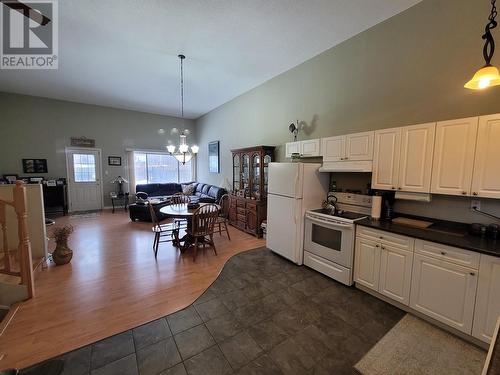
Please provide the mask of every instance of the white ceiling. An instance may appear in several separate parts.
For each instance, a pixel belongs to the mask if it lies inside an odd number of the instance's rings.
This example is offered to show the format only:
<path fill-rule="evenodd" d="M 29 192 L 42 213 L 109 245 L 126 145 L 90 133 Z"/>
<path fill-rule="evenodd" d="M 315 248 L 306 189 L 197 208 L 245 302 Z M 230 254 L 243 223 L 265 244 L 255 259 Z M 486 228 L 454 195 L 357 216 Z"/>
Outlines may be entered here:
<path fill-rule="evenodd" d="M 59 0 L 59 71 L 0 71 L 0 91 L 12 92 L 78 102 L 178 116 L 180 112 L 178 53 L 185 53 L 185 107 L 186 117 L 196 118 L 273 77 L 299 64 L 421 1 L 419 0 L 84 0 Z"/>

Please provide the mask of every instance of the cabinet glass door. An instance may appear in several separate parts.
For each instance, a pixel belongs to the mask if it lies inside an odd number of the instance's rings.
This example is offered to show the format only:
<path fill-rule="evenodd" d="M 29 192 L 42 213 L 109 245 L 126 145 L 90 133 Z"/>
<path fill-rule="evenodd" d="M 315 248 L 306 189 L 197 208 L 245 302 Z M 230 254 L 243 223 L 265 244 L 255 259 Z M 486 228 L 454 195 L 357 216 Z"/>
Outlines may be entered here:
<path fill-rule="evenodd" d="M 241 173 L 243 189 L 247 190 L 248 188 L 249 190 L 249 186 L 250 180 L 249 182 L 250 176 L 250 158 L 248 154 L 243 154 L 242 157 L 242 165 L 241 170 L 242 168 L 242 173 Z"/>
<path fill-rule="evenodd" d="M 256 198 L 256 199 L 260 199 L 261 192 L 260 191 L 260 181 L 261 175 L 260 156 L 259 154 L 255 154 L 252 158 L 252 196 Z"/>
<path fill-rule="evenodd" d="M 263 165 L 263 174 L 264 176 L 263 181 L 264 187 L 263 185 L 264 195 L 267 195 L 268 189 L 268 176 L 269 164 L 272 160 L 271 156 L 270 155 L 266 155 L 264 156 Z"/>
<path fill-rule="evenodd" d="M 240 178 L 241 174 L 240 167 L 240 158 L 238 154 L 237 154 L 233 156 L 233 191 L 236 192 L 240 190 Z"/>

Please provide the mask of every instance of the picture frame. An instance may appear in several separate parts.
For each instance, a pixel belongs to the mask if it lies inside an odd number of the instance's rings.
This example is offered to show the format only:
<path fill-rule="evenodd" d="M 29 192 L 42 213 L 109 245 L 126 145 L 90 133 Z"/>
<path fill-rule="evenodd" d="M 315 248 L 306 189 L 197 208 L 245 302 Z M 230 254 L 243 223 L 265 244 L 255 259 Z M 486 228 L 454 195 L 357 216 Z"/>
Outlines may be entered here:
<path fill-rule="evenodd" d="M 13 184 L 19 179 L 19 178 L 17 174 L 3 174 L 3 179 L 8 182 L 6 183 Z"/>
<path fill-rule="evenodd" d="M 108 156 L 108 165 L 111 166 L 122 166 L 122 158 L 118 156 Z"/>
<path fill-rule="evenodd" d="M 213 141 L 208 143 L 208 154 L 209 172 L 212 173 L 220 173 L 220 142 L 218 141 Z"/>
<path fill-rule="evenodd" d="M 47 163 L 47 159 L 22 159 L 23 171 L 23 173 L 48 173 Z"/>

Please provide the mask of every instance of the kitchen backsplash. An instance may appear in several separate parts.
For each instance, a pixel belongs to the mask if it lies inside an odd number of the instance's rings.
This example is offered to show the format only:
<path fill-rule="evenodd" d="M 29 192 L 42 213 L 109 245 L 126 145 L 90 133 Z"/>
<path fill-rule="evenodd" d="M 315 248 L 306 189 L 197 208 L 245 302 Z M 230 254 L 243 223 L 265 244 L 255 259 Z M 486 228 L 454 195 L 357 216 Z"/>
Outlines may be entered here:
<path fill-rule="evenodd" d="M 433 195 L 430 203 L 401 200 L 396 200 L 394 207 L 395 212 L 404 213 L 411 215 L 421 216 L 465 223 L 481 223 L 486 224 L 495 223 L 500 223 L 500 221 L 490 217 L 474 212 L 470 209 L 472 198 L 466 197 L 439 195 Z M 330 188 L 335 184 L 338 190 L 359 190 L 364 194 L 368 185 L 371 181 L 371 173 L 330 173 Z M 474 200 L 479 200 L 481 204 L 481 210 L 496 216 L 500 216 L 500 200 L 496 199 L 480 199 L 474 198 Z"/>

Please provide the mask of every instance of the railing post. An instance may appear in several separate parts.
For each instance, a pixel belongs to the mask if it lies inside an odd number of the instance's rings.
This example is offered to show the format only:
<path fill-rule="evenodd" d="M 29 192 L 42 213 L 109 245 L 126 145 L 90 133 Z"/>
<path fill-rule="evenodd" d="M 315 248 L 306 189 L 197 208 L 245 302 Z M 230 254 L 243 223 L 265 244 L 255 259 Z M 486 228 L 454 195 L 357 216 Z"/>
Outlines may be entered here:
<path fill-rule="evenodd" d="M 16 185 L 14 188 L 14 206 L 17 216 L 18 224 L 19 247 L 21 279 L 21 283 L 27 286 L 29 299 L 34 296 L 34 282 L 32 260 L 31 248 L 28 229 L 27 218 L 27 203 L 25 187 L 23 181 L 16 181 Z"/>
<path fill-rule="evenodd" d="M 2 250 L 4 254 L 4 267 L 3 267 L 5 271 L 9 272 L 11 271 L 10 264 L 10 257 L 8 243 L 7 223 L 6 220 L 6 204 L 2 202 L 0 202 L 0 223 L 2 232 L 3 244 Z"/>

